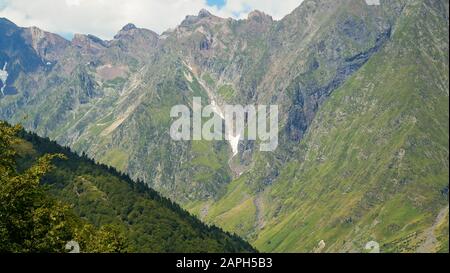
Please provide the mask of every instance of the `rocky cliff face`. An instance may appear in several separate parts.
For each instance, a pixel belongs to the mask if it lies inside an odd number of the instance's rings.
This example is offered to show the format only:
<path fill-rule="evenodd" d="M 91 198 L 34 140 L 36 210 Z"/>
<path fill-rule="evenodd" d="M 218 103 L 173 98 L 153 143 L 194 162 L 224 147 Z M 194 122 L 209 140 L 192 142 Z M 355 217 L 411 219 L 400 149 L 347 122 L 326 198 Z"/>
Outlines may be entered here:
<path fill-rule="evenodd" d="M 177 47 L 173 51 L 181 51 L 185 61 L 194 71 L 200 83 L 216 92 L 216 97 L 224 103 L 255 104 L 277 104 L 281 107 L 280 146 L 277 152 L 270 157 L 276 164 L 262 176 L 267 185 L 278 172 L 277 166 L 288 160 L 294 144 L 301 140 L 322 102 L 375 53 L 379 50 L 390 37 L 392 26 L 399 11 L 392 11 L 390 5 L 380 6 L 368 6 L 362 1 L 308 1 L 281 21 L 273 21 L 270 16 L 257 11 L 250 14 L 247 20 L 235 21 L 218 18 L 211 15 L 192 17 L 185 21 L 164 44 L 167 47 Z M 239 156 L 232 159 L 232 167 L 238 174 L 253 164 L 254 151 L 258 149 L 255 143 L 241 142 Z"/>
<path fill-rule="evenodd" d="M 278 252 L 295 251 L 362 252 L 369 241 L 377 241 L 383 252 L 448 251 L 448 222 L 448 197 L 443 193 L 448 186 L 448 88 L 448 14 L 442 1 L 417 1 L 398 6 L 392 6 L 385 2 L 386 12 L 399 13 L 388 29 L 388 35 L 382 46 L 369 47 L 368 52 L 344 60 L 351 61 L 364 56 L 361 60 L 363 64 L 328 95 L 315 114 L 312 123 L 305 123 L 307 129 L 300 141 L 289 146 L 294 153 L 289 155 L 287 160 L 269 156 L 257 158 L 253 167 L 238 179 L 229 184 L 227 192 L 220 200 L 192 207 L 206 220 L 217 223 L 250 239 L 259 249 Z M 277 159 L 281 162 L 279 171 L 268 174 L 266 170 L 272 170 Z M 306 105 L 303 99 L 297 99 L 299 110 Z"/>
<path fill-rule="evenodd" d="M 12 122 L 24 122 L 27 128 L 49 137 L 142 180 L 205 219 L 245 236 L 264 250 L 287 251 L 311 251 L 322 238 L 302 239 L 314 228 L 330 232 L 334 245 L 323 249 L 332 251 L 351 250 L 360 246 L 346 244 L 350 230 L 341 226 L 365 230 L 357 244 L 361 243 L 373 229 L 361 219 L 370 212 L 365 205 L 354 200 L 370 194 L 377 186 L 393 188 L 392 184 L 373 184 L 373 188 L 355 186 L 367 180 L 382 181 L 393 167 L 384 166 L 376 176 L 362 171 L 358 176 L 348 149 L 357 141 L 341 132 L 332 139 L 323 139 L 334 127 L 350 128 L 355 121 L 354 132 L 365 130 L 367 136 L 376 132 L 376 123 L 371 123 L 355 114 L 366 111 L 363 106 L 396 108 L 403 104 L 399 101 L 384 102 L 378 90 L 393 92 L 399 86 L 406 86 L 424 72 L 413 69 L 401 77 L 389 77 L 403 70 L 403 66 L 386 66 L 387 56 L 400 62 L 410 58 L 437 66 L 437 73 L 428 76 L 442 92 L 432 96 L 437 100 L 448 99 L 448 85 L 444 84 L 448 70 L 448 39 L 448 2 L 435 0 L 385 1 L 376 4 L 360 0 L 309 0 L 278 22 L 260 11 L 254 11 L 244 20 L 223 19 L 203 10 L 196 16 L 189 16 L 177 27 L 160 35 L 128 23 L 111 41 L 104 41 L 92 35 L 76 35 L 71 42 L 35 28 L 23 29 L 4 19 L 0 21 L 0 83 L 0 117 Z M 279 148 L 273 153 L 260 153 L 257 142 L 241 141 L 235 157 L 228 142 L 173 142 L 169 135 L 171 107 L 178 104 L 191 105 L 193 96 L 201 96 L 205 104 L 213 99 L 220 104 L 277 104 L 280 108 L 280 123 Z M 361 163 L 375 153 L 380 161 L 392 157 L 381 143 L 408 136 L 384 132 L 385 140 L 377 140 L 379 145 L 363 151 L 358 149 L 370 145 L 364 142 L 355 150 Z M 342 188 L 341 194 L 359 192 L 341 198 L 333 205 L 319 205 L 318 193 L 333 200 L 336 188 Z M 345 92 L 350 93 L 335 104 L 357 106 L 358 111 L 344 111 L 341 107 L 331 108 L 329 101 Z M 410 42 L 418 37 L 403 38 L 413 32 L 431 33 L 428 40 L 422 36 L 420 47 Z M 394 116 L 376 121 L 386 127 L 403 122 L 404 118 Z M 343 213 L 329 223 L 321 218 L 322 209 Z M 367 93 L 362 98 L 354 94 L 356 87 L 349 87 L 349 82 L 366 83 L 357 87 Z M 440 163 L 441 171 L 436 177 L 448 178 L 448 165 Z M 419 174 L 416 178 L 396 177 L 394 181 L 422 181 Z M 440 196 L 429 194 L 427 201 L 441 204 Z M 336 157 L 337 146 L 325 146 L 333 141 L 346 151 Z M 339 163 L 339 170 L 323 164 L 330 160 Z M 402 222 L 392 224 L 402 228 L 420 212 Z M 433 186 L 445 188 L 444 182 L 430 179 Z M 435 154 L 437 158 L 448 156 L 448 143 L 444 145 L 444 154 Z M 448 123 L 442 120 L 430 127 L 448 127 Z M 299 230 L 293 239 L 286 232 L 292 229 Z M 373 87 L 381 82 L 390 80 L 392 85 Z M 376 62 L 385 69 L 367 69 Z M 439 106 L 442 111 L 448 113 L 448 104 Z M 384 199 L 392 196 L 384 193 L 375 198 Z M 421 90 L 434 91 L 435 87 L 425 86 Z M 398 156 L 404 158 L 403 151 L 399 147 Z M 378 116 L 376 111 L 365 118 Z M 411 50 L 408 55 L 400 46 Z M 306 187 L 307 179 L 315 182 Z M 407 208 L 416 211 L 417 204 Z M 306 173 L 302 177 L 296 170 Z M 434 209 L 427 217 L 437 213 Z"/>

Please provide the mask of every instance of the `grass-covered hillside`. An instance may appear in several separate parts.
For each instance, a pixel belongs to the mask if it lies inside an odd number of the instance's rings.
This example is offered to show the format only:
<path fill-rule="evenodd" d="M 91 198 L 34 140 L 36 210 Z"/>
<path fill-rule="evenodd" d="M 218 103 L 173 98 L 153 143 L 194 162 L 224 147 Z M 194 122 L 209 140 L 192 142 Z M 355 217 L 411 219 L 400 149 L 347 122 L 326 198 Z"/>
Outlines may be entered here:
<path fill-rule="evenodd" d="M 196 207 L 208 206 L 209 214 L 204 218 L 247 237 L 260 251 L 291 252 L 306 252 L 319 251 L 330 252 L 365 251 L 366 242 L 377 241 L 382 252 L 448 252 L 449 129 L 449 94 L 448 11 L 442 1 L 413 1 L 405 6 L 401 16 L 395 25 L 389 42 L 377 53 L 321 106 L 305 137 L 296 147 L 296 159 L 287 162 L 273 183 L 261 191 L 254 191 L 251 181 L 271 163 L 261 158 L 255 168 L 230 184 L 226 195 L 217 202 Z"/>

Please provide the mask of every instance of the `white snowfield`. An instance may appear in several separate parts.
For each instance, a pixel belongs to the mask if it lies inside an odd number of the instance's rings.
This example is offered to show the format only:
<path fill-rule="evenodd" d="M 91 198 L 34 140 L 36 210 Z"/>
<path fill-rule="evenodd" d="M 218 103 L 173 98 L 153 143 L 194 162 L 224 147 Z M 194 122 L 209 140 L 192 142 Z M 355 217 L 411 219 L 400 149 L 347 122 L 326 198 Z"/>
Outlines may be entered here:
<path fill-rule="evenodd" d="M 0 80 L 2 81 L 3 85 L 4 86 L 0 89 L 0 93 L 1 92 L 3 96 L 4 94 L 4 90 L 6 86 L 6 82 L 8 77 L 8 72 L 6 70 L 7 62 L 5 62 L 3 69 L 0 69 Z"/>
<path fill-rule="evenodd" d="M 226 133 L 226 138 L 229 142 L 233 152 L 233 156 L 235 156 L 239 153 L 238 152 L 239 143 L 241 136 L 240 134 L 236 134 L 236 136 L 232 130 L 227 130 Z M 215 100 L 212 99 L 211 101 L 211 105 L 213 109 L 214 112 L 218 115 L 224 120 L 225 120 L 225 116 L 221 108 L 216 104 Z"/>
<path fill-rule="evenodd" d="M 380 5 L 380 0 L 365 0 L 365 1 L 367 4 L 368 5 Z"/>

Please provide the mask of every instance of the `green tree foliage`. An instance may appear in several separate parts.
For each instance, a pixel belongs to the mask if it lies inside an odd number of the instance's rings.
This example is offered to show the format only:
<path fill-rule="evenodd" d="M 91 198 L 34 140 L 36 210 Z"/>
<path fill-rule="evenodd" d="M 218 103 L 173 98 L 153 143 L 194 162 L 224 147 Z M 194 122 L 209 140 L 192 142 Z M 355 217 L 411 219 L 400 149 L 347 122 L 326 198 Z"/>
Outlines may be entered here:
<path fill-rule="evenodd" d="M 63 154 L 47 154 L 42 156 L 28 168 L 20 172 L 16 161 L 17 155 L 15 147 L 20 141 L 16 135 L 23 129 L 19 126 L 12 127 L 0 121 L 0 252 L 63 252 L 68 241 L 76 239 L 84 246 L 84 251 L 93 252 L 117 252 L 126 250 L 125 238 L 119 230 L 106 226 L 98 229 L 84 222 L 75 215 L 70 207 L 49 197 L 46 193 L 45 188 L 40 185 L 40 180 L 53 169 L 51 162 L 54 158 L 65 159 Z"/>
<path fill-rule="evenodd" d="M 1 147 L 0 220 L 0 252 L 58 252 L 65 251 L 65 244 L 73 240 L 79 243 L 81 252 L 169 252 L 173 253 L 208 252 L 255 252 L 252 246 L 238 237 L 213 226 L 207 226 L 167 198 L 163 197 L 143 183 L 133 181 L 126 175 L 108 166 L 98 164 L 84 155 L 79 156 L 49 140 L 23 131 L 20 126 L 13 127 L 0 122 Z"/>

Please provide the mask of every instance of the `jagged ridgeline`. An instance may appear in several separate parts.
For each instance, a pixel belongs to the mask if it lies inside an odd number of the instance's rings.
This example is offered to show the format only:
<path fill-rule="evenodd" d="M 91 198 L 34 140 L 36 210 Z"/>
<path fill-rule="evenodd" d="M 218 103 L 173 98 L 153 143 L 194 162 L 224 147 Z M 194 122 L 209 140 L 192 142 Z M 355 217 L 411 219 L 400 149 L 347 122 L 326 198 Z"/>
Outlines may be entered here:
<path fill-rule="evenodd" d="M 77 35 L 70 41 L 36 28 L 22 28 L 5 19 L 0 19 L 0 118 L 14 124 L 23 122 L 25 128 L 126 173 L 135 180 L 140 180 L 208 223 L 213 223 L 248 240 L 261 252 L 362 252 L 369 241 L 379 242 L 382 252 L 448 252 L 449 124 L 449 42 L 449 2 L 444 0 L 305 0 L 298 7 L 279 21 L 260 11 L 253 11 L 244 19 L 221 18 L 203 10 L 194 16 L 188 16 L 176 27 L 159 35 L 131 24 L 124 26 L 112 40 L 106 41 L 91 35 Z M 258 141 L 241 141 L 236 148 L 225 141 L 173 141 L 170 135 L 170 110 L 175 105 L 192 106 L 193 97 L 201 97 L 204 103 L 279 106 L 279 148 L 271 153 L 260 152 Z M 100 194 L 93 199 L 103 201 Z"/>
<path fill-rule="evenodd" d="M 1 224 L 1 251 L 62 252 L 67 242 L 80 239 L 81 251 L 100 252 L 183 252 L 255 252 L 250 245 L 238 237 L 224 232 L 220 229 L 212 226 L 207 226 L 174 203 L 155 192 L 142 183 L 133 181 L 126 175 L 104 165 L 99 165 L 85 156 L 79 156 L 49 140 L 23 130 L 18 133 L 18 137 L 11 147 L 3 144 L 14 135 L 8 133 L 9 125 L 1 121 L 2 186 L 2 206 L 10 209 L 2 211 Z M 38 205 L 23 206 L 24 202 L 19 202 L 23 211 L 16 211 L 8 207 L 8 200 L 16 200 L 3 196 L 11 187 L 27 185 L 25 181 L 30 170 L 39 170 L 40 175 L 48 171 L 41 180 L 40 188 L 46 189 L 42 196 L 37 201 Z M 6 168 L 8 152 L 12 146 L 16 154 L 14 168 L 17 172 L 25 174 L 20 180 L 8 181 Z M 59 155 L 51 160 L 54 168 L 50 169 L 43 165 L 33 166 L 45 154 Z M 18 218 L 24 223 L 21 232 L 16 231 Z M 23 192 L 30 191 L 26 187 Z"/>

